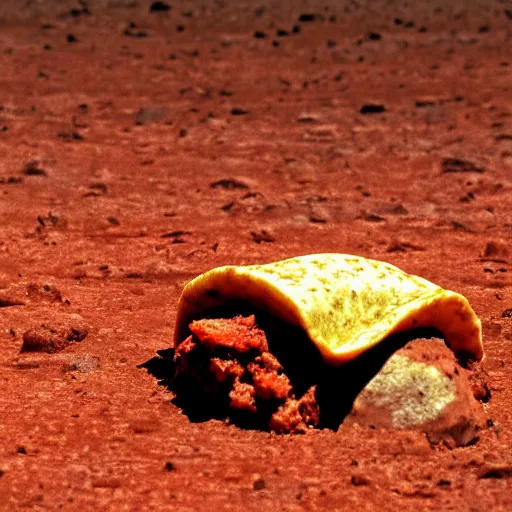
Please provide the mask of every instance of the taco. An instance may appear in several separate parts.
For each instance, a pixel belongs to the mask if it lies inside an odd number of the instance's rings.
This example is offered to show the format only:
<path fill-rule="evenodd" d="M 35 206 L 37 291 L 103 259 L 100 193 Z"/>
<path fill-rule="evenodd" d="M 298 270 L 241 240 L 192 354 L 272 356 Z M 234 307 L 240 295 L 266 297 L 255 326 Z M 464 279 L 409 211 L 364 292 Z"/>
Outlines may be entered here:
<path fill-rule="evenodd" d="M 388 263 L 345 254 L 317 254 L 297 257 L 263 265 L 219 267 L 202 274 L 187 284 L 182 293 L 178 307 L 174 343 L 175 381 L 182 390 L 192 386 L 210 396 L 222 397 L 228 409 L 256 416 L 263 411 L 270 430 L 291 431 L 304 429 L 308 425 L 318 426 L 321 422 L 315 379 L 321 378 L 322 368 L 340 367 L 369 353 L 394 335 L 419 329 L 435 329 L 459 358 L 480 360 L 483 356 L 481 323 L 465 297 L 455 292 L 444 289 L 420 277 L 408 274 Z M 308 359 L 317 366 L 305 385 L 296 385 L 294 362 L 300 361 L 301 373 L 308 365 Z M 279 340 L 272 334 L 273 324 L 279 326 Z"/>

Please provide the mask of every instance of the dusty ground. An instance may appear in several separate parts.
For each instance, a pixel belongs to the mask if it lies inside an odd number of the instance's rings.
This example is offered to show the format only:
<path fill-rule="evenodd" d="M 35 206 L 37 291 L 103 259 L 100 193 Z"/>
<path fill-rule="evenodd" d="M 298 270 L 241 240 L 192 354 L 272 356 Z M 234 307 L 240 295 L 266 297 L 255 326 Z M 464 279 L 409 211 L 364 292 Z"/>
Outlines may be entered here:
<path fill-rule="evenodd" d="M 147 1 L 3 1 L 0 12 L 0 507 L 5 510 L 305 510 L 512 510 L 512 393 L 512 297 L 510 237 L 512 233 L 511 3 L 505 1 L 342 2 L 172 2 L 172 11 L 150 13 Z M 383 259 L 466 295 L 483 321 L 490 400 L 485 406 L 489 426 L 472 446 L 455 449 L 430 445 L 423 434 L 343 425 L 338 432 L 323 430 L 296 437 L 239 429 L 218 421 L 192 423 L 171 402 L 171 394 L 139 365 L 170 344 L 177 301 L 183 284 L 198 273 L 222 264 L 259 262 L 327 250 Z M 54 354 L 20 352 L 24 333 L 43 324 L 58 326 L 65 341 L 73 328 L 88 336 Z"/>

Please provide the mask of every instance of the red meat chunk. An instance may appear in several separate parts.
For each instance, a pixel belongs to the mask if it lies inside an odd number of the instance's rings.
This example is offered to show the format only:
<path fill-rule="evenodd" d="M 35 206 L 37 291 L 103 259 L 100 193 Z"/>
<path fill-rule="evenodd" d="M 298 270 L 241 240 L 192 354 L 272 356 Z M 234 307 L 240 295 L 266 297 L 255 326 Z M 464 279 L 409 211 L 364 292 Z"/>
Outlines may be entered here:
<path fill-rule="evenodd" d="M 192 334 L 176 347 L 174 358 L 176 365 L 176 380 L 180 378 L 191 379 L 195 384 L 199 384 L 206 394 L 223 394 L 231 410 L 243 411 L 251 416 L 261 424 L 262 417 L 270 429 L 279 432 L 302 432 L 310 425 L 319 425 L 319 410 L 315 395 L 315 386 L 311 387 L 300 399 L 295 396 L 293 386 L 277 358 L 269 352 L 265 332 L 256 326 L 254 314 L 245 318 L 240 316 L 227 319 L 207 319 L 193 321 L 189 326 Z M 218 351 L 219 348 L 230 349 L 226 351 Z"/>
<path fill-rule="evenodd" d="M 242 353 L 252 350 L 256 350 L 260 352 L 267 351 L 268 347 L 267 341 L 264 332 L 255 326 L 255 317 L 252 315 L 246 318 L 239 316 L 232 319 L 208 319 L 193 321 L 189 326 L 190 330 L 200 343 L 207 347 L 214 347 L 218 346 L 223 347 L 230 348 Z"/>

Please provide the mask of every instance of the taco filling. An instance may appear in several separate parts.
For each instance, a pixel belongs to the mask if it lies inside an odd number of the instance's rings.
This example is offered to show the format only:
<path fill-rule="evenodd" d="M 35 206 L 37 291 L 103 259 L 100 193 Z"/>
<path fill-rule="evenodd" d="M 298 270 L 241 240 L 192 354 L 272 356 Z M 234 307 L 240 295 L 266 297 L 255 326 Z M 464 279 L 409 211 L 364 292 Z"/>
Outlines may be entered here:
<path fill-rule="evenodd" d="M 276 432 L 294 432 L 303 431 L 309 426 L 319 426 L 319 409 L 315 395 L 315 385 L 308 386 L 305 391 L 293 386 L 281 363 L 270 351 L 265 332 L 256 326 L 254 314 L 247 317 L 239 316 L 229 319 L 204 319 L 191 322 L 189 326 L 191 334 L 175 348 L 174 361 L 176 365 L 175 383 L 179 386 L 194 387 L 205 395 L 209 395 L 226 408 L 229 416 L 239 413 Z"/>

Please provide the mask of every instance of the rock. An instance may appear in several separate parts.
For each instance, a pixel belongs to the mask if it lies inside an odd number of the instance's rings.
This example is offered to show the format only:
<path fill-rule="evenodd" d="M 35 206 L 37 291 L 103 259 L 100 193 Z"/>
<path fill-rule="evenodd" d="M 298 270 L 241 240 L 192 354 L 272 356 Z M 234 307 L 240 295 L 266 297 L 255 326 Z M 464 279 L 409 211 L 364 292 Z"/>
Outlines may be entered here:
<path fill-rule="evenodd" d="M 360 113 L 364 115 L 384 113 L 386 111 L 386 107 L 384 105 L 380 104 L 376 104 L 370 103 L 372 104 L 364 104 L 360 109 Z"/>
<path fill-rule="evenodd" d="M 497 479 L 508 478 L 512 477 L 512 465 L 505 463 L 485 463 L 478 469 L 478 479 Z"/>
<path fill-rule="evenodd" d="M 39 353 L 37 354 L 23 355 L 18 357 L 13 360 L 13 366 L 19 370 L 31 370 L 41 368 L 48 370 L 54 370 L 65 373 L 70 372 L 78 372 L 87 373 L 99 369 L 99 358 L 88 354 L 57 354 Z"/>
<path fill-rule="evenodd" d="M 423 430 L 431 443 L 445 442 L 449 446 L 465 446 L 475 441 L 477 431 L 485 425 L 485 418 L 481 404 L 474 397 L 471 383 L 467 371 L 458 364 L 452 351 L 441 341 L 421 339 L 411 342 L 391 356 L 377 374 L 364 388 L 354 401 L 353 408 L 345 421 L 389 428 Z"/>
<path fill-rule="evenodd" d="M 259 244 L 263 242 L 270 243 L 275 242 L 275 238 L 274 237 L 269 231 L 263 229 L 259 231 L 251 231 L 251 234 L 253 241 Z"/>
<path fill-rule="evenodd" d="M 67 372 L 71 372 L 78 371 L 76 372 L 87 373 L 96 370 L 99 366 L 99 361 L 97 357 L 94 357 L 87 354 L 79 354 L 74 357 L 68 361 L 64 363 L 62 367 L 62 371 Z"/>
<path fill-rule="evenodd" d="M 23 344 L 20 352 L 38 352 L 55 353 L 61 351 L 73 342 L 79 342 L 85 339 L 88 334 L 88 328 L 80 315 L 60 315 L 60 316 L 47 322 L 36 325 L 26 331 L 23 335 Z"/>
<path fill-rule="evenodd" d="M 169 114 L 169 110 L 167 107 L 157 106 L 147 106 L 139 109 L 135 116 L 135 124 L 140 126 L 141 125 L 146 125 L 154 123 L 158 123 L 162 122 L 167 118 Z"/>
<path fill-rule="evenodd" d="M 18 298 L 13 296 L 5 295 L 0 295 L 0 308 L 16 306 L 21 306 L 25 305 L 25 302 Z"/>
<path fill-rule="evenodd" d="M 243 189 L 249 189 L 249 185 L 243 181 L 238 179 L 230 178 L 225 179 L 221 179 L 210 183 L 210 188 L 214 189 L 221 188 L 226 190 Z"/>
<path fill-rule="evenodd" d="M 30 160 L 32 161 L 27 162 L 24 167 L 22 173 L 28 176 L 46 176 L 48 175 L 46 170 L 42 168 L 39 161 L 35 160 Z"/>
<path fill-rule="evenodd" d="M 153 13 L 162 12 L 167 12 L 171 10 L 172 8 L 170 5 L 165 2 L 159 1 L 153 1 L 149 9 L 149 12 Z"/>
<path fill-rule="evenodd" d="M 474 164 L 473 162 L 456 158 L 447 157 L 442 159 L 441 164 L 441 169 L 442 173 L 467 173 L 465 172 L 483 173 L 485 169 Z"/>
<path fill-rule="evenodd" d="M 39 302 L 62 303 L 63 300 L 61 291 L 55 286 L 50 284 L 46 284 L 42 285 L 32 282 L 27 285 L 26 290 L 26 294 L 31 302 Z"/>
<path fill-rule="evenodd" d="M 481 259 L 484 260 L 489 261 L 508 262 L 510 258 L 509 245 L 506 241 L 498 240 L 500 241 L 489 241 L 486 245 L 481 255 Z"/>
<path fill-rule="evenodd" d="M 234 116 L 239 116 L 247 114 L 248 112 L 249 111 L 244 108 L 238 107 L 233 107 L 231 110 L 231 114 Z"/>

